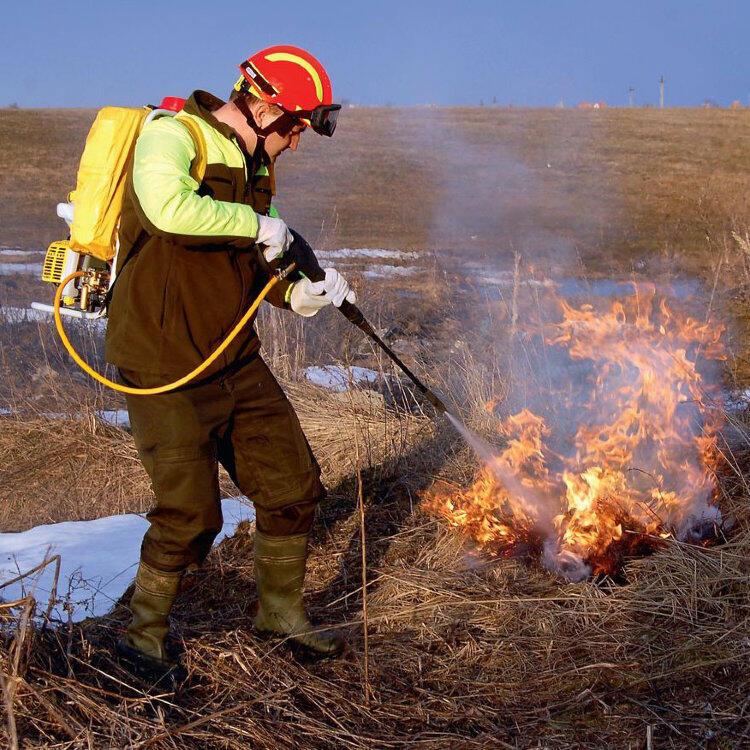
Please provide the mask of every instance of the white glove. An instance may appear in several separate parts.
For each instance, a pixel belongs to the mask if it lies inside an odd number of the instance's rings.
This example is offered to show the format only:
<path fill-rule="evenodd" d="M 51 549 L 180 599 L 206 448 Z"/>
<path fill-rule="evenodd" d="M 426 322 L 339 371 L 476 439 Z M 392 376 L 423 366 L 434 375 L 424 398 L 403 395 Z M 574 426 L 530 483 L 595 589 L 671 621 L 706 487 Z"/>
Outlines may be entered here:
<path fill-rule="evenodd" d="M 283 220 L 261 214 L 257 214 L 258 222 L 258 233 L 255 242 L 266 246 L 263 252 L 265 259 L 269 262 L 283 255 L 287 250 L 293 239 L 291 234 L 287 226 Z"/>
<path fill-rule="evenodd" d="M 356 294 L 349 286 L 345 279 L 339 272 L 332 268 L 326 268 L 324 281 L 312 282 L 308 279 L 303 279 L 294 284 L 291 291 L 290 302 L 291 309 L 298 314 L 305 317 L 310 317 L 330 303 L 339 308 L 345 299 L 352 304 L 356 303 Z"/>

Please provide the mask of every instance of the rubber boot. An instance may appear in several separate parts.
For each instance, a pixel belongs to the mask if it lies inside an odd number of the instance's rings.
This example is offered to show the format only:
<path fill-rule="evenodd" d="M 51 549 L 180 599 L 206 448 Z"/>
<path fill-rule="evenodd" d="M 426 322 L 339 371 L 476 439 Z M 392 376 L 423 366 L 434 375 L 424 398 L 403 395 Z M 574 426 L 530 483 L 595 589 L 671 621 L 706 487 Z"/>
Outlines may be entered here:
<path fill-rule="evenodd" d="M 165 643 L 169 628 L 168 616 L 178 592 L 183 573 L 169 573 L 156 570 L 141 561 L 136 575 L 134 592 L 130 602 L 132 619 L 125 635 L 117 644 L 117 653 L 132 666 L 132 671 L 150 682 L 156 683 L 162 681 L 175 683 L 181 681 L 186 675 L 184 668 L 168 654 Z"/>
<path fill-rule="evenodd" d="M 256 582 L 260 606 L 254 621 L 255 627 L 261 634 L 287 636 L 293 646 L 300 648 L 302 656 L 320 658 L 337 656 L 344 651 L 344 640 L 329 632 L 316 632 L 305 613 L 302 596 L 307 555 L 308 534 L 279 537 L 268 536 L 256 531 L 254 545 Z"/>

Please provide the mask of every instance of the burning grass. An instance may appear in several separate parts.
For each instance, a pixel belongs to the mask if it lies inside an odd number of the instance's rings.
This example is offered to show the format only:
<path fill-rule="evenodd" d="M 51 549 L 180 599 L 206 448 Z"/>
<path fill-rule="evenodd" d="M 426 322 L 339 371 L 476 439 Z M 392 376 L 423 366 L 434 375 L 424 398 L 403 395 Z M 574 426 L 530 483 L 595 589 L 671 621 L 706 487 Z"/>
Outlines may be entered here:
<path fill-rule="evenodd" d="M 556 299 L 557 316 L 542 326 L 543 361 L 538 366 L 547 373 L 541 392 L 525 395 L 544 410 L 538 414 L 526 407 L 500 421 L 496 430 L 505 445 L 496 449 L 467 434 L 486 463 L 475 485 L 465 490 L 431 491 L 426 506 L 485 549 L 499 553 L 516 544 L 543 548 L 544 565 L 574 581 L 592 574 L 616 575 L 623 558 L 659 546 L 662 538 L 695 539 L 721 524 L 721 514 L 712 502 L 717 490 L 715 471 L 719 462 L 718 433 L 724 419 L 716 363 L 726 358 L 720 325 L 710 321 L 701 322 L 673 305 L 651 285 L 635 285 L 631 295 L 596 306 L 587 303 L 577 307 L 563 299 Z"/>
<path fill-rule="evenodd" d="M 307 589 L 310 608 L 318 621 L 339 625 L 347 634 L 351 650 L 341 662 L 298 664 L 281 645 L 257 639 L 250 624 L 255 603 L 251 525 L 213 551 L 205 567 L 188 576 L 174 616 L 176 636 L 184 648 L 191 679 L 177 696 L 150 693 L 115 662 L 110 651 L 128 616 L 123 605 L 104 618 L 42 631 L 31 627 L 8 605 L 0 605 L 4 626 L 0 651 L 7 713 L 27 747 L 238 748 L 331 748 L 634 747 L 650 736 L 661 747 L 739 747 L 750 740 L 747 696 L 750 689 L 750 515 L 745 477 L 750 463 L 745 422 L 733 416 L 733 441 L 713 444 L 724 456 L 712 499 L 735 524 L 722 545 L 704 549 L 643 527 L 639 532 L 653 553 L 645 559 L 617 558 L 625 573 L 617 586 L 608 576 L 571 584 L 545 570 L 540 560 L 544 539 L 515 521 L 513 555 L 478 556 L 455 531 L 424 512 L 417 500 L 431 489 L 436 476 L 451 477 L 454 497 L 467 490 L 477 463 L 447 425 L 437 426 L 420 415 L 388 408 L 383 400 L 365 392 L 330 394 L 293 381 L 286 385 L 332 489 L 316 523 Z M 21 513 L 45 489 L 56 504 L 70 475 L 81 478 L 92 515 L 102 515 L 96 506 L 97 476 L 132 487 L 129 503 L 145 481 L 127 435 L 98 422 L 39 419 L 3 421 L 2 441 L 6 466 L 17 465 L 0 486 Z M 618 316 L 642 328 L 641 342 L 675 333 L 673 345 L 641 360 L 660 364 L 659 377 L 636 378 L 626 367 L 620 387 L 669 382 L 662 367 L 679 360 L 683 376 L 669 398 L 636 398 L 654 408 L 643 428 L 667 430 L 666 414 L 687 408 L 702 429 L 673 444 L 695 458 L 698 443 L 716 423 L 695 405 L 695 395 L 706 395 L 704 365 L 688 369 L 698 349 L 709 364 L 716 330 L 684 329 L 684 318 L 645 295 L 638 304 L 652 313 L 648 327 L 626 304 Z M 540 414 L 529 412 L 508 422 L 506 438 L 517 439 L 528 478 L 544 476 L 542 460 L 565 455 L 553 441 L 542 444 L 546 429 Z M 452 358 L 467 407 L 495 395 L 511 400 L 511 385 L 472 359 L 470 347 L 457 347 L 467 358 L 464 365 Z M 355 458 L 358 454 L 364 482 L 368 605 L 368 643 L 365 647 Z M 279 351 L 268 352 L 277 372 L 293 374 L 304 355 L 291 328 Z M 542 357 L 550 357 L 566 328 L 558 317 L 546 330 Z M 597 353 L 608 350 L 586 327 L 598 316 L 577 317 L 569 313 Z M 36 475 L 39 485 L 29 494 L 22 477 Z M 631 458 L 617 452 L 624 464 L 643 453 L 628 442 Z M 640 362 L 630 341 L 627 363 Z M 485 427 L 498 422 L 484 412 Z M 606 416 L 616 407 L 604 398 Z"/>

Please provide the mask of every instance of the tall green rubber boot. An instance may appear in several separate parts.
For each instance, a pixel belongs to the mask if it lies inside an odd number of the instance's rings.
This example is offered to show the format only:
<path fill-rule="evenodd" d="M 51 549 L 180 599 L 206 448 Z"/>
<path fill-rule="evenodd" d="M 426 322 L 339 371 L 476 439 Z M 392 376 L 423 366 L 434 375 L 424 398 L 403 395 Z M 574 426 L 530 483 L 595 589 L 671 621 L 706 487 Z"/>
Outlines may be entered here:
<path fill-rule="evenodd" d="M 185 669 L 167 653 L 165 642 L 169 629 L 168 617 L 178 592 L 183 572 L 169 573 L 155 570 L 141 560 L 135 580 L 135 589 L 130 602 L 132 619 L 125 635 L 117 644 L 117 651 L 141 677 L 153 682 L 157 682 L 163 679 L 174 682 L 184 679 Z"/>
<path fill-rule="evenodd" d="M 344 641 L 339 637 L 328 632 L 316 632 L 305 613 L 302 596 L 307 555 L 308 534 L 280 537 L 271 537 L 256 531 L 254 540 L 255 570 L 259 601 L 259 609 L 254 621 L 255 628 L 261 633 L 290 637 L 291 642 L 308 656 L 319 657 L 335 657 L 344 651 Z"/>

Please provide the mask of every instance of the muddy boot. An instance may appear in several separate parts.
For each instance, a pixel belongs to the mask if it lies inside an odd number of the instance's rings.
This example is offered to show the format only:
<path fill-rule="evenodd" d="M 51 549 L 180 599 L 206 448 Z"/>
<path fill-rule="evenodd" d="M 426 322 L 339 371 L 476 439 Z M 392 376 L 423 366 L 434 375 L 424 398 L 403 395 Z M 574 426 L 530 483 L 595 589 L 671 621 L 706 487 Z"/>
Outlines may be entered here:
<path fill-rule="evenodd" d="M 128 665 L 133 673 L 152 683 L 175 684 L 182 681 L 186 675 L 185 669 L 167 653 L 165 642 L 169 627 L 168 616 L 178 592 L 183 572 L 169 573 L 156 570 L 141 561 L 135 580 L 135 588 L 130 604 L 132 619 L 125 635 L 117 644 L 116 651 Z"/>
<path fill-rule="evenodd" d="M 344 640 L 329 632 L 316 632 L 306 615 L 302 599 L 302 592 L 305 574 L 308 538 L 306 534 L 281 537 L 271 537 L 256 531 L 254 545 L 256 582 L 259 600 L 259 609 L 254 621 L 255 628 L 261 633 L 290 637 L 290 643 L 306 657 L 335 657 L 344 651 Z"/>

